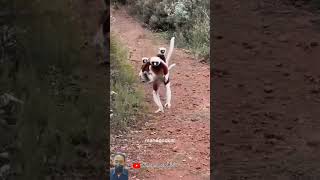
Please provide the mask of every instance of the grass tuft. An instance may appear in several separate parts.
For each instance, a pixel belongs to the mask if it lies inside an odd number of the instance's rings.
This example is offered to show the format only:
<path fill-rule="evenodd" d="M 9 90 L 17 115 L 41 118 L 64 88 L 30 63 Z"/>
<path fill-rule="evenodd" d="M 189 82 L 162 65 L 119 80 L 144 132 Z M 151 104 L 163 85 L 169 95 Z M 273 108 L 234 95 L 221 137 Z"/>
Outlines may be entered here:
<path fill-rule="evenodd" d="M 129 63 L 128 50 L 121 44 L 119 42 L 115 36 L 111 36 L 111 91 L 117 92 L 117 95 L 112 95 L 111 100 L 111 108 L 113 111 L 113 116 L 110 123 L 111 130 L 123 130 L 127 128 L 131 124 L 136 122 L 137 116 L 141 115 L 141 110 L 145 109 L 145 105 L 143 103 L 143 92 L 141 88 L 138 84 L 137 74 Z"/>

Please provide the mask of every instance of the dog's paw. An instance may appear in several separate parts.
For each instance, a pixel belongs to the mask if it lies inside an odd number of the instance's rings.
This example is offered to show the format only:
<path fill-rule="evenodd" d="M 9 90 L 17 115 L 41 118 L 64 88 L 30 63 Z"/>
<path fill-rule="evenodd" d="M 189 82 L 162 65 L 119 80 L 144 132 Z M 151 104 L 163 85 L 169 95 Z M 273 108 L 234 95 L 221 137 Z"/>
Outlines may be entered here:
<path fill-rule="evenodd" d="M 164 110 L 163 109 L 159 109 L 154 112 L 157 113 L 162 112 L 163 114 Z"/>
<path fill-rule="evenodd" d="M 169 108 L 171 108 L 171 104 L 170 103 L 166 103 L 164 106 L 164 107 Z"/>

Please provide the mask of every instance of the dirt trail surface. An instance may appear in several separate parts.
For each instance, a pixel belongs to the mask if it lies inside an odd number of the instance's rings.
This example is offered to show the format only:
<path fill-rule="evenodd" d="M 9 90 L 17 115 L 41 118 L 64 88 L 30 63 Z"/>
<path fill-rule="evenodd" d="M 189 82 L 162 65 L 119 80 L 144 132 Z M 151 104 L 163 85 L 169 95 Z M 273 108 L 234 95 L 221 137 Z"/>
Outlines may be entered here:
<path fill-rule="evenodd" d="M 133 130 L 127 134 L 121 136 L 111 136 L 111 151 L 120 149 L 128 154 L 128 165 L 134 162 L 147 163 L 155 166 L 167 163 L 173 163 L 173 167 L 163 168 L 148 168 L 136 170 L 131 169 L 130 179 L 171 180 L 183 179 L 186 180 L 209 179 L 209 172 L 210 154 L 209 143 L 210 133 L 209 129 L 210 125 L 210 65 L 199 63 L 199 60 L 193 59 L 191 55 L 186 54 L 183 50 L 175 48 L 169 64 L 177 63 L 170 74 L 172 93 L 172 107 L 169 109 L 165 109 L 165 113 L 155 114 L 153 113 L 157 108 L 152 98 L 152 85 L 145 85 L 146 101 L 150 107 L 151 115 L 143 127 L 137 130 Z M 145 29 L 123 9 L 112 11 L 113 21 L 111 27 L 111 32 L 117 35 L 121 39 L 122 43 L 128 47 L 130 52 L 130 61 L 135 68 L 138 76 L 138 71 L 142 64 L 142 56 L 155 56 L 160 46 L 169 47 L 169 41 L 164 41 L 160 42 L 159 38 L 155 38 L 151 32 Z M 174 139 L 175 143 L 146 143 L 145 139 Z M 160 93 L 164 98 L 164 88 L 162 88 Z"/>
<path fill-rule="evenodd" d="M 213 75 L 215 79 L 213 87 L 214 101 L 212 105 L 214 107 L 213 120 L 214 127 L 213 132 L 216 142 L 214 152 L 215 164 L 213 169 L 216 179 L 223 180 L 229 179 L 264 180 L 277 179 L 281 180 L 310 179 L 320 179 L 320 130 L 319 121 L 320 113 L 319 109 L 320 105 L 320 18 L 318 14 L 314 14 L 277 1 L 271 4 L 266 1 L 246 1 L 226 0 L 213 3 L 215 22 L 215 36 L 210 38 L 214 43 L 214 70 Z"/>

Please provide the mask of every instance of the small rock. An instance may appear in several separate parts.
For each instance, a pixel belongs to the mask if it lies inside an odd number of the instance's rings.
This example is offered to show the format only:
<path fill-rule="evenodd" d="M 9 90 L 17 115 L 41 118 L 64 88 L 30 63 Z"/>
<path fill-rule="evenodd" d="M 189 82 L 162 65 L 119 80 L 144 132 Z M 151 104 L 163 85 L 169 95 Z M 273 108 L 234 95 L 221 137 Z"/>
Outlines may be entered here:
<path fill-rule="evenodd" d="M 240 122 L 237 120 L 232 120 L 233 125 L 234 124 L 238 124 Z"/>
<path fill-rule="evenodd" d="M 243 42 L 242 44 L 245 49 L 253 49 L 254 47 L 254 46 L 247 44 L 249 43 Z"/>
<path fill-rule="evenodd" d="M 223 130 L 222 133 L 225 134 L 232 132 L 231 131 L 227 129 L 228 130 Z"/>
<path fill-rule="evenodd" d="M 311 47 L 315 47 L 319 45 L 318 42 L 311 42 L 310 45 Z"/>
<path fill-rule="evenodd" d="M 273 91 L 273 87 L 271 86 L 265 86 L 264 91 L 264 92 L 268 93 L 272 93 Z"/>
<path fill-rule="evenodd" d="M 284 137 L 280 135 L 270 134 L 266 134 L 268 133 L 264 134 L 264 138 L 269 139 L 283 140 L 284 140 Z"/>
<path fill-rule="evenodd" d="M 249 44 L 245 42 L 243 42 L 242 45 L 244 46 L 248 46 Z"/>
<path fill-rule="evenodd" d="M 271 80 L 265 80 L 263 81 L 265 85 L 271 86 L 273 84 Z"/>
<path fill-rule="evenodd" d="M 313 87 L 310 91 L 312 92 L 310 93 L 316 94 L 320 93 L 320 88 L 318 87 Z"/>
<path fill-rule="evenodd" d="M 272 95 L 268 95 L 263 98 L 267 99 L 274 99 L 274 96 Z"/>
<path fill-rule="evenodd" d="M 194 122 L 198 121 L 200 119 L 196 118 L 192 118 L 191 121 Z"/>
<path fill-rule="evenodd" d="M 186 162 L 185 158 L 184 160 L 183 158 L 182 162 Z"/>
<path fill-rule="evenodd" d="M 3 165 L 0 169 L 0 177 L 7 173 L 9 173 L 7 172 L 11 169 L 10 165 L 7 164 Z"/>
<path fill-rule="evenodd" d="M 313 147 L 319 147 L 320 143 L 320 141 L 310 141 L 306 143 L 308 146 Z"/>
<path fill-rule="evenodd" d="M 241 88 L 242 87 L 244 87 L 244 84 L 238 84 L 237 86 Z"/>
<path fill-rule="evenodd" d="M 3 127 L 8 127 L 8 124 L 6 120 L 0 119 L 0 125 L 5 126 Z"/>
<path fill-rule="evenodd" d="M 288 72 L 284 72 L 283 75 L 287 77 L 288 76 L 291 74 Z"/>
<path fill-rule="evenodd" d="M 290 130 L 294 128 L 290 126 L 291 127 L 286 127 L 287 130 Z"/>
<path fill-rule="evenodd" d="M 303 44 L 302 42 L 298 42 L 297 44 L 296 42 L 296 47 L 300 47 L 304 45 Z"/>
<path fill-rule="evenodd" d="M 288 42 L 288 38 L 284 36 L 281 36 L 277 39 L 281 42 L 285 42 L 283 43 Z"/>
<path fill-rule="evenodd" d="M 217 38 L 215 39 L 220 39 L 218 40 L 223 39 L 223 36 L 219 35 L 215 37 Z"/>
<path fill-rule="evenodd" d="M 0 158 L 5 159 L 9 159 L 9 153 L 7 152 L 2 152 L 4 153 L 0 153 Z"/>
<path fill-rule="evenodd" d="M 199 62 L 203 64 L 205 64 L 207 61 L 205 59 L 201 59 Z M 200 75 L 200 73 L 197 74 Z"/>
<path fill-rule="evenodd" d="M 178 147 L 177 146 L 172 149 L 174 151 L 172 152 L 177 152 Z"/>

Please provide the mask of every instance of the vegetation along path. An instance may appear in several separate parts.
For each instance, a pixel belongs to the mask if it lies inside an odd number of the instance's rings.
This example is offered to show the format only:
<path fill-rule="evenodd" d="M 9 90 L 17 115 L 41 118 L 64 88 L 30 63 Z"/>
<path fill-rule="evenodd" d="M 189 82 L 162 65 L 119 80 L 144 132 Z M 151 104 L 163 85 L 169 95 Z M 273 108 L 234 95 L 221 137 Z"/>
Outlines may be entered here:
<path fill-rule="evenodd" d="M 209 166 L 210 158 L 209 139 L 210 99 L 210 69 L 209 65 L 194 58 L 184 50 L 175 48 L 170 63 L 176 63 L 177 66 L 172 69 L 171 77 L 172 97 L 172 105 L 171 109 L 166 109 L 165 113 L 155 114 L 152 112 L 157 108 L 152 98 L 152 85 L 148 84 L 144 85 L 145 99 L 149 108 L 150 115 L 143 126 L 138 129 L 132 130 L 124 136 L 111 137 L 111 151 L 121 148 L 128 156 L 128 164 L 135 162 L 146 163 L 153 165 L 159 165 L 165 163 L 174 163 L 174 166 L 170 168 L 144 168 L 131 171 L 130 179 L 182 179 L 186 180 L 203 179 L 209 179 Z M 153 33 L 148 30 L 143 28 L 140 23 L 130 16 L 125 9 L 120 9 L 116 10 L 112 10 L 111 14 L 113 21 L 111 27 L 111 32 L 120 39 L 122 43 L 128 47 L 130 54 L 130 61 L 137 73 L 138 79 L 138 72 L 142 62 L 141 59 L 144 56 L 151 56 L 156 54 L 159 47 L 162 46 L 168 47 L 169 41 L 158 40 Z M 174 139 L 174 143 L 146 143 L 145 139 Z M 164 98 L 164 88 L 162 87 L 160 94 Z"/>

